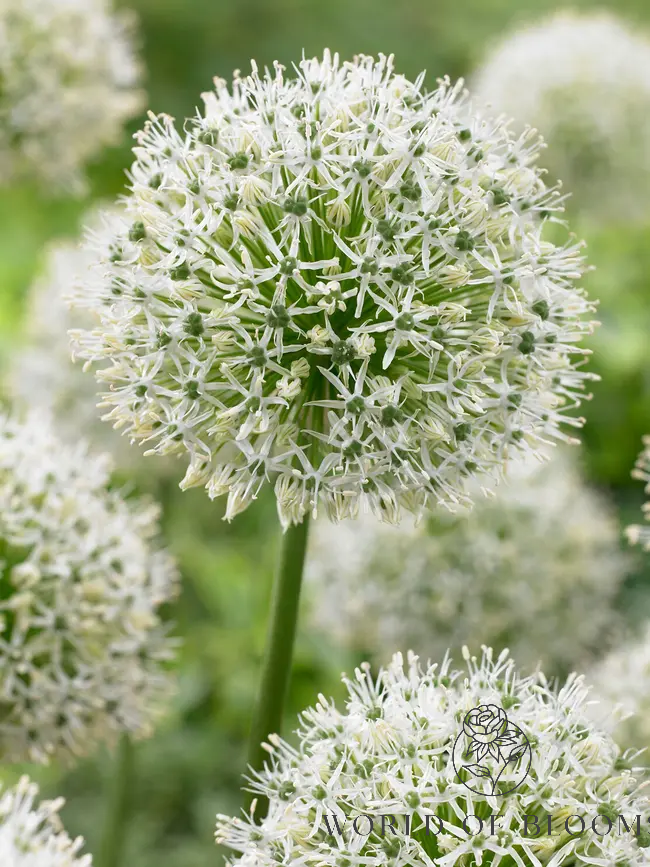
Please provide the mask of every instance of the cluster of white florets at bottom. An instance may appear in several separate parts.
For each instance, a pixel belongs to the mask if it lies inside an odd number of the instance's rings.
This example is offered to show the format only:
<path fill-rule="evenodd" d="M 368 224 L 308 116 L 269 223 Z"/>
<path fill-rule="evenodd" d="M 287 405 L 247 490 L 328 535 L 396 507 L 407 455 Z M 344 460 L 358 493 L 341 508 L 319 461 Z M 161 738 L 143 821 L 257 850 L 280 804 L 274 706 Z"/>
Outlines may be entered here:
<path fill-rule="evenodd" d="M 405 661 L 400 653 L 374 679 L 365 665 L 351 678 L 343 677 L 349 695 L 343 712 L 324 697 L 302 714 L 295 747 L 275 736 L 269 737 L 269 758 L 265 769 L 252 778 L 250 789 L 270 802 L 265 818 L 218 816 L 216 840 L 236 853 L 228 862 L 239 867 L 270 867 L 282 863 L 358 867 L 365 864 L 422 867 L 497 863 L 522 867 L 549 865 L 647 865 L 650 845 L 648 801 L 615 741 L 588 718 L 586 690 L 582 678 L 572 675 L 560 689 L 552 688 L 542 673 L 521 677 L 505 651 L 496 658 L 486 647 L 479 659 L 468 654 L 463 670 L 454 670 L 449 659 L 423 667 L 412 653 Z M 475 767 L 487 765 L 516 744 L 525 765 L 513 761 L 500 780 L 519 780 L 516 790 L 506 797 L 472 791 L 457 776 L 457 744 L 464 735 L 471 739 L 476 788 L 487 781 Z M 369 834 L 367 819 L 353 824 L 356 816 L 391 814 L 397 819 L 395 832 L 382 835 L 380 821 Z M 570 834 L 562 823 L 576 813 L 585 817 L 586 833 Z M 527 816 L 541 818 L 541 833 L 536 837 Z M 618 833 L 617 816 L 625 816 L 629 830 Z M 546 816 L 552 816 L 553 836 L 546 834 Z M 344 832 L 332 834 L 334 815 Z M 483 830 L 477 832 L 476 817 L 483 817 Z M 600 833 L 592 833 L 592 820 Z"/>
<path fill-rule="evenodd" d="M 5 867 L 91 867 L 91 856 L 79 854 L 84 842 L 81 838 L 72 840 L 64 830 L 58 813 L 63 804 L 63 799 L 35 803 L 39 788 L 24 776 L 16 786 L 0 792 L 0 863 Z"/>

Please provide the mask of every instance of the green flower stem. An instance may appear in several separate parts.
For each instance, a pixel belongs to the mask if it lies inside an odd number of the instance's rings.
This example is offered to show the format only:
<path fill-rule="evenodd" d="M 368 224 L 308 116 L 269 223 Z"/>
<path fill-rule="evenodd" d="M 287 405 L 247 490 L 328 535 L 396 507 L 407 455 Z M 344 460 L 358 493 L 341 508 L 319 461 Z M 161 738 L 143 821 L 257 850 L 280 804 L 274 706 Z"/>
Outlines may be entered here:
<path fill-rule="evenodd" d="M 98 867 L 119 867 L 122 860 L 128 820 L 130 809 L 130 799 L 132 791 L 134 775 L 134 747 L 128 735 L 122 735 L 116 753 L 115 771 L 109 796 L 108 806 L 103 838 L 101 844 L 98 861 Z"/>
<path fill-rule="evenodd" d="M 248 762 L 252 770 L 261 770 L 268 754 L 261 746 L 271 733 L 280 733 L 284 708 L 290 677 L 299 606 L 300 593 L 307 546 L 309 519 L 308 514 L 300 525 L 291 526 L 283 535 L 277 572 L 275 577 L 269 630 L 256 705 L 250 736 Z M 265 811 L 266 805 L 259 803 L 258 810 L 260 817 Z M 248 806 L 252 799 L 250 792 L 247 797 Z"/>

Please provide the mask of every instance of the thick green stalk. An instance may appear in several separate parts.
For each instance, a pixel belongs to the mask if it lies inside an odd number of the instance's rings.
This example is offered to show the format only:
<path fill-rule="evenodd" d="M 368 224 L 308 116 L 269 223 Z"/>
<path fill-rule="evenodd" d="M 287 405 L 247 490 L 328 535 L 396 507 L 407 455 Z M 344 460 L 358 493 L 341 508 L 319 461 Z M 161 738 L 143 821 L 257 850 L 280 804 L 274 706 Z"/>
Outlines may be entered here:
<path fill-rule="evenodd" d="M 250 736 L 248 761 L 252 770 L 261 770 L 268 753 L 260 746 L 272 733 L 280 733 L 283 714 L 290 678 L 302 580 L 307 544 L 309 520 L 307 515 L 302 523 L 291 527 L 283 534 L 277 571 L 275 576 L 269 629 L 255 711 Z M 261 816 L 267 807 L 260 802 L 256 815 Z M 251 796 L 246 796 L 249 805 Z"/>
<path fill-rule="evenodd" d="M 122 860 L 128 822 L 134 775 L 134 747 L 128 735 L 122 735 L 116 753 L 115 770 L 109 797 L 103 837 L 100 848 L 98 862 L 98 867 L 119 867 Z"/>

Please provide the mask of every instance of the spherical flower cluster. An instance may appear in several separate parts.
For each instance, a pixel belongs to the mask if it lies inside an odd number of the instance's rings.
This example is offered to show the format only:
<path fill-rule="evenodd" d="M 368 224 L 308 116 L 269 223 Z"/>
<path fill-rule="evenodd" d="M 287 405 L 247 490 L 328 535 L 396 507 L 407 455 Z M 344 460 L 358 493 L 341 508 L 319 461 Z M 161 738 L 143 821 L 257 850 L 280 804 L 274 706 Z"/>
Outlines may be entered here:
<path fill-rule="evenodd" d="M 24 421 L 0 416 L 0 756 L 7 761 L 46 761 L 52 756 L 67 758 L 88 752 L 101 741 L 112 743 L 120 732 L 144 737 L 166 704 L 173 684 L 167 669 L 175 645 L 160 618 L 160 606 L 173 598 L 177 581 L 176 567 L 167 552 L 156 547 L 157 507 L 145 503 L 127 501 L 109 487 L 109 459 L 89 455 L 83 442 L 71 447 L 58 440 L 41 414 L 33 414 Z"/>
<path fill-rule="evenodd" d="M 25 339 L 20 349 L 12 353 L 8 374 L 8 390 L 13 402 L 20 406 L 46 413 L 54 420 L 57 432 L 67 440 L 76 441 L 82 435 L 93 447 L 110 453 L 117 468 L 143 481 L 171 472 L 173 462 L 141 458 L 137 450 L 129 446 L 128 442 L 109 426 L 101 422 L 96 388 L 92 378 L 83 373 L 81 365 L 72 362 L 68 333 L 71 329 L 90 325 L 89 320 L 78 310 L 72 310 L 66 300 L 72 286 L 80 282 L 91 265 L 89 250 L 72 241 L 64 241 L 53 245 L 48 253 L 43 271 L 31 287 L 27 308 Z"/>
<path fill-rule="evenodd" d="M 279 863 L 359 866 L 368 864 L 419 867 L 500 863 L 525 867 L 542 864 L 647 865 L 650 836 L 646 826 L 648 803 L 613 738 L 590 721 L 585 709 L 587 691 L 581 678 L 572 675 L 560 690 L 552 689 L 541 672 L 522 678 L 505 652 L 495 658 L 487 648 L 480 659 L 468 658 L 466 671 L 452 669 L 449 659 L 423 668 L 411 653 L 406 664 L 399 653 L 374 680 L 365 665 L 344 681 L 349 693 L 344 712 L 321 696 L 316 706 L 303 713 L 296 748 L 271 735 L 268 766 L 252 781 L 251 789 L 269 799 L 269 811 L 264 819 L 217 817 L 217 839 L 237 854 L 228 862 L 239 867 L 270 867 Z M 617 833 L 617 816 L 621 813 L 629 824 L 641 815 L 640 832 Z M 540 819 L 540 837 L 529 823 L 527 833 L 524 816 Z M 394 818 L 394 829 L 385 824 L 383 835 L 381 815 Z M 585 818 L 585 832 L 581 834 L 576 814 Z M 552 816 L 552 836 L 547 833 L 546 816 Z M 573 815 L 568 832 L 563 822 Z M 596 834 L 588 826 L 595 819 Z"/>
<path fill-rule="evenodd" d="M 646 482 L 645 492 L 650 495 L 650 436 L 646 436 L 643 441 L 644 447 L 637 460 L 632 476 Z M 650 550 L 650 527 L 646 525 L 632 525 L 626 529 L 627 537 L 631 544 L 641 544 L 645 550 Z M 646 521 L 650 521 L 650 502 L 646 502 L 643 507 L 643 513 Z"/>
<path fill-rule="evenodd" d="M 286 527 L 322 506 L 333 519 L 355 514 L 363 500 L 377 514 L 396 521 L 402 507 L 419 513 L 431 502 L 462 500 L 463 481 L 479 468 L 499 471 L 510 451 L 537 449 L 542 441 L 558 437 L 561 422 L 581 423 L 570 414 L 584 386 L 582 336 L 590 330 L 590 303 L 575 285 L 583 266 L 579 244 L 558 247 L 542 238 L 542 225 L 561 209 L 557 192 L 546 188 L 534 166 L 539 143 L 530 134 L 513 139 L 503 125 L 473 115 L 461 86 L 443 82 L 431 93 L 393 72 L 392 59 L 362 57 L 343 63 L 326 53 L 322 60 L 302 60 L 291 79 L 277 63 L 274 72 L 235 79 L 230 92 L 222 80 L 204 97 L 206 110 L 179 133 L 168 116 L 152 117 L 139 138 L 125 213 L 107 222 L 106 230 L 91 241 L 97 248 L 96 280 L 80 288 L 77 299 L 100 317 L 96 329 L 75 335 L 76 353 L 99 364 L 98 379 L 110 388 L 105 397 L 109 418 L 155 452 L 189 455 L 185 486 L 205 484 L 211 497 L 228 494 L 227 518 L 247 507 L 267 480 L 275 479 L 280 516 Z"/>
<path fill-rule="evenodd" d="M 112 11 L 110 0 L 2 0 L 0 13 L 0 183 L 35 178 L 48 189 L 77 193 L 83 191 L 83 168 L 103 147 L 119 142 L 124 122 L 140 111 L 144 95 L 137 89 L 141 75 L 139 64 L 134 55 L 132 19 L 129 15 Z"/>
<path fill-rule="evenodd" d="M 626 573 L 627 558 L 620 550 L 620 529 L 613 513 L 602 499 L 586 487 L 568 455 L 557 455 L 545 464 L 527 461 L 512 466 L 509 480 L 498 487 L 494 498 L 477 497 L 472 511 L 454 515 L 440 509 L 418 527 L 409 522 L 393 528 L 368 517 L 335 525 L 317 522 L 307 567 L 309 616 L 313 625 L 344 646 L 384 663 L 387 649 L 413 649 L 423 657 L 441 658 L 448 646 L 455 652 L 471 640 L 501 649 L 508 646 L 521 667 L 530 669 L 541 661 L 546 672 L 568 672 L 604 642 L 617 623 L 612 605 Z"/>
<path fill-rule="evenodd" d="M 650 40 L 627 26 L 615 16 L 605 13 L 586 15 L 562 12 L 550 19 L 508 35 L 492 51 L 474 77 L 475 94 L 481 101 L 514 118 L 519 129 L 530 123 L 539 130 L 549 146 L 542 160 L 554 179 L 562 179 L 580 209 L 606 217 L 645 218 L 650 187 L 650 168 L 646 157 L 650 146 Z"/>
<path fill-rule="evenodd" d="M 63 828 L 58 814 L 63 804 L 62 799 L 34 804 L 38 793 L 38 787 L 24 776 L 15 787 L 0 791 L 0 862 L 5 867 L 90 867 L 92 861 L 91 856 L 79 854 L 84 842 L 80 837 L 72 841 Z"/>
<path fill-rule="evenodd" d="M 589 673 L 589 678 L 594 686 L 596 694 L 606 708 L 618 710 L 619 723 L 615 730 L 618 741 L 629 747 L 646 750 L 650 744 L 650 628 L 646 628 L 645 634 L 639 639 L 629 642 L 611 653 Z"/>

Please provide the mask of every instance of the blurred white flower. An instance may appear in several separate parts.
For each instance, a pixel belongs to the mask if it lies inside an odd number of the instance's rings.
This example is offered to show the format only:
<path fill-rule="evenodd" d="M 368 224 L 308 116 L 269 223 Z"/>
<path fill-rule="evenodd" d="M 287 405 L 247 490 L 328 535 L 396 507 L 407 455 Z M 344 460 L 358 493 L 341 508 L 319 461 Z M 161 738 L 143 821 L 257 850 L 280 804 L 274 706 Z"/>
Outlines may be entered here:
<path fill-rule="evenodd" d="M 136 737 L 148 735 L 156 718 L 165 710 L 174 683 L 167 669 L 176 647 L 159 615 L 160 606 L 172 599 L 177 589 L 177 570 L 169 554 L 156 546 L 158 507 L 141 501 L 127 501 L 109 486 L 109 459 L 89 455 L 84 442 L 69 446 L 55 436 L 43 414 L 32 413 L 25 421 L 0 415 L 0 753 L 5 761 L 48 761 L 51 756 L 69 758 L 90 752 L 100 742 L 112 743 L 122 731 Z"/>
<path fill-rule="evenodd" d="M 153 116 L 138 138 L 126 209 L 91 240 L 98 259 L 94 281 L 79 287 L 77 302 L 98 314 L 101 324 L 74 336 L 78 356 L 97 362 L 109 415 L 132 437 L 160 454 L 183 454 L 190 459 L 185 485 L 205 485 L 211 497 L 228 494 L 227 518 L 248 507 L 268 480 L 275 479 L 280 518 L 286 527 L 321 507 L 333 520 L 355 514 L 363 500 L 380 517 L 397 522 L 402 508 L 420 514 L 430 503 L 462 501 L 464 480 L 478 469 L 500 471 L 510 453 L 539 449 L 543 440 L 568 437 L 559 426 L 581 422 L 566 411 L 578 403 L 584 384 L 582 337 L 591 330 L 591 305 L 576 284 L 583 270 L 581 245 L 556 246 L 542 238 L 542 225 L 560 210 L 557 193 L 547 190 L 534 166 L 538 145 L 535 136 L 512 137 L 503 126 L 470 114 L 462 86 L 443 81 L 432 93 L 394 73 L 392 59 L 361 57 L 346 63 L 326 52 L 323 59 L 303 59 L 290 79 L 279 64 L 262 76 L 236 77 L 230 90 L 219 78 L 215 92 L 204 95 L 205 112 L 179 132 L 169 116 Z"/>
<path fill-rule="evenodd" d="M 643 438 L 644 447 L 637 460 L 636 465 L 632 473 L 632 477 L 646 482 L 645 490 L 646 494 L 650 495 L 650 435 Z M 650 526 L 646 525 L 632 525 L 627 528 L 626 532 L 628 539 L 631 544 L 641 544 L 646 551 L 650 550 Z M 643 513 L 646 521 L 650 521 L 650 501 L 643 504 Z"/>
<path fill-rule="evenodd" d="M 129 13 L 113 11 L 111 0 L 3 0 L 0 11 L 0 183 L 36 179 L 45 189 L 76 194 L 84 190 L 84 166 L 105 147 L 119 142 L 125 122 L 141 109 L 145 97 L 139 89 L 141 71 L 133 47 L 133 21 Z"/>
<path fill-rule="evenodd" d="M 616 738 L 628 747 L 647 750 L 650 745 L 650 627 L 647 627 L 642 637 L 628 642 L 605 657 L 589 674 L 589 680 L 593 683 L 596 696 L 600 699 L 604 710 L 612 712 L 617 708 L 620 722 L 615 730 Z"/>
<path fill-rule="evenodd" d="M 91 856 L 79 854 L 84 842 L 82 838 L 72 840 L 64 830 L 58 813 L 63 805 L 63 799 L 35 803 L 38 793 L 38 786 L 23 776 L 14 787 L 3 790 L 0 785 L 0 863 L 5 867 L 91 867 L 92 861 Z"/>
<path fill-rule="evenodd" d="M 546 671 L 567 673 L 606 641 L 607 631 L 618 631 L 613 604 L 629 565 L 627 556 L 620 549 L 620 532 L 615 515 L 603 499 L 585 485 L 568 455 L 554 455 L 547 464 L 531 461 L 511 465 L 510 479 L 498 487 L 493 498 L 477 496 L 473 511 L 454 516 L 440 510 L 420 526 L 389 527 L 367 517 L 333 527 L 324 521 L 316 524 L 307 570 L 309 620 L 342 645 L 384 663 L 389 650 L 413 648 L 424 657 L 441 658 L 448 646 L 456 653 L 464 643 L 485 643 L 499 649 L 509 648 L 521 666 L 530 669 L 541 661 Z"/>
<path fill-rule="evenodd" d="M 494 47 L 473 79 L 477 100 L 513 118 L 518 130 L 529 124 L 538 129 L 549 145 L 541 161 L 575 198 L 577 207 L 602 217 L 646 217 L 650 187 L 650 40 L 615 16 L 607 13 L 579 14 L 563 11 L 553 17 L 510 34 Z"/>
<path fill-rule="evenodd" d="M 349 694 L 344 712 L 321 695 L 316 706 L 303 712 L 295 748 L 276 736 L 270 737 L 269 762 L 250 787 L 271 802 L 264 819 L 217 817 L 217 841 L 235 852 L 227 863 L 241 867 L 272 867 L 277 864 L 382 865 L 420 867 L 485 864 L 538 865 L 647 865 L 650 836 L 646 823 L 648 800 L 627 766 L 615 741 L 588 718 L 584 680 L 572 674 L 560 689 L 551 688 L 542 673 L 522 678 L 505 652 L 496 658 L 487 648 L 480 659 L 467 657 L 466 670 L 454 670 L 448 659 L 423 668 L 411 653 L 405 665 L 400 653 L 373 679 L 365 665 L 343 680 Z M 483 725 L 483 742 L 504 772 L 499 780 L 475 777 L 472 792 L 456 775 L 458 739 L 470 735 L 475 746 Z M 564 819 L 576 815 L 597 820 L 596 830 L 573 837 L 564 830 Z M 614 826 L 620 813 L 630 825 L 638 814 L 644 818 L 640 831 L 604 833 L 608 818 Z M 484 790 L 503 793 L 519 778 L 517 792 L 504 803 Z M 523 819 L 541 813 L 540 837 Z M 381 827 L 380 815 L 394 817 L 394 825 Z M 552 836 L 546 833 L 545 815 L 553 817 Z M 374 833 L 367 833 L 369 813 L 375 821 Z M 490 764 L 479 746 L 482 766 Z M 481 833 L 476 817 L 483 817 Z"/>
<path fill-rule="evenodd" d="M 80 436 L 88 440 L 93 449 L 110 452 L 117 469 L 127 472 L 140 484 L 172 474 L 175 461 L 143 457 L 139 451 L 131 447 L 126 439 L 101 420 L 102 411 L 93 378 L 83 372 L 81 363 L 73 364 L 68 333 L 72 328 L 91 327 L 92 321 L 86 311 L 70 310 L 69 298 L 74 286 L 79 284 L 90 267 L 90 253 L 84 246 L 69 240 L 55 243 L 48 250 L 43 269 L 31 287 L 27 307 L 24 339 L 8 358 L 8 393 L 13 402 L 21 407 L 50 415 L 54 420 L 57 433 L 69 441 L 77 441 Z M 88 218 L 91 224 L 97 219 L 95 214 Z"/>

